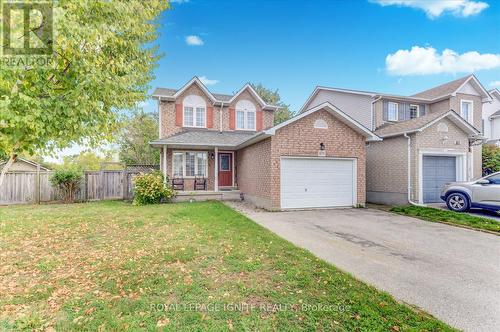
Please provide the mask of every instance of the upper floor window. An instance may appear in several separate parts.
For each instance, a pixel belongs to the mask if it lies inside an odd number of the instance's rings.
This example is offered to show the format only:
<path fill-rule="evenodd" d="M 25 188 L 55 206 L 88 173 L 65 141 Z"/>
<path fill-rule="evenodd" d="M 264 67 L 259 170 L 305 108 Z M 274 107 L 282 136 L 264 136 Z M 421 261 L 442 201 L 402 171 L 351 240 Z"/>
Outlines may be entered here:
<path fill-rule="evenodd" d="M 197 95 L 190 95 L 183 99 L 183 127 L 193 127 L 206 128 L 206 105 L 205 100 L 201 97 Z"/>
<path fill-rule="evenodd" d="M 419 115 L 419 106 L 417 105 L 410 105 L 409 109 L 410 111 L 410 119 L 413 119 L 418 117 Z"/>
<path fill-rule="evenodd" d="M 461 100 L 460 110 L 460 114 L 464 119 L 470 123 L 472 123 L 473 102 L 474 101 L 468 100 Z"/>
<path fill-rule="evenodd" d="M 236 105 L 236 130 L 256 130 L 256 110 L 255 105 L 251 102 L 247 100 L 240 100 Z"/>
<path fill-rule="evenodd" d="M 389 121 L 397 121 L 398 117 L 398 104 L 393 102 L 388 102 L 388 106 L 387 119 Z"/>

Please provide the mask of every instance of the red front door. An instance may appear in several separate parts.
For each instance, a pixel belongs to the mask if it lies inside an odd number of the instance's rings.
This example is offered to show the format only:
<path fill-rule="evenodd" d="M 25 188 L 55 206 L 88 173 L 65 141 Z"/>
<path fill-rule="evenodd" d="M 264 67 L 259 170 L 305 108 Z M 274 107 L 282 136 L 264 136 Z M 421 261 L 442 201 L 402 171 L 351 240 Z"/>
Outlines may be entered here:
<path fill-rule="evenodd" d="M 231 186 L 233 185 L 232 180 L 233 182 L 233 165 L 232 154 L 230 153 L 219 153 L 218 177 L 218 185 L 221 186 Z"/>

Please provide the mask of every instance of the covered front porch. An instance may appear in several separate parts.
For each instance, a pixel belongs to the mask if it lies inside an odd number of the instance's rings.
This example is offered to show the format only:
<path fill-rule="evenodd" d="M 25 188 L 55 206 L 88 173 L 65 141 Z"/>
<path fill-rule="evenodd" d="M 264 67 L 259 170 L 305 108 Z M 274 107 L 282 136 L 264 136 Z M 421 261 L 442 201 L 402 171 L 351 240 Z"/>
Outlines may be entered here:
<path fill-rule="evenodd" d="M 212 148 L 206 147 L 201 148 L 192 146 L 171 146 L 165 145 L 160 150 L 161 161 L 160 168 L 165 177 L 178 193 L 184 192 L 188 194 L 194 192 L 215 192 L 237 190 L 235 159 L 237 154 L 236 151 L 227 150 L 217 147 Z"/>
<path fill-rule="evenodd" d="M 229 197 L 239 197 L 237 181 L 237 153 L 236 148 L 239 142 L 246 140 L 252 135 L 247 133 L 205 131 L 185 131 L 170 137 L 152 142 L 152 146 L 160 149 L 160 168 L 165 177 L 176 191 L 179 200 L 188 200 L 195 196 L 208 199 L 225 199 Z"/>

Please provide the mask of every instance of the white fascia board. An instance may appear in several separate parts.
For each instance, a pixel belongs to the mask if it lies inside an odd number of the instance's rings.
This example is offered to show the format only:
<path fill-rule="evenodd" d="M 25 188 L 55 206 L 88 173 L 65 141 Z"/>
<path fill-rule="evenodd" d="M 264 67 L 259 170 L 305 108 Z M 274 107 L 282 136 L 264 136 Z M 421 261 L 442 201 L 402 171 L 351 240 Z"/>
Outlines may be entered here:
<path fill-rule="evenodd" d="M 176 98 L 179 96 L 188 88 L 193 84 L 197 84 L 202 90 L 208 96 L 212 102 L 214 102 L 218 101 L 212 94 L 199 79 L 199 78 L 195 76 L 171 97 Z"/>
<path fill-rule="evenodd" d="M 458 88 L 450 95 L 455 96 L 456 96 L 457 92 L 463 88 L 470 80 L 473 80 L 479 88 L 480 90 L 484 96 L 482 99 L 483 102 L 487 102 L 491 101 L 491 97 L 489 93 L 483 86 L 480 82 L 475 76 L 476 75 L 470 75 L 468 79 Z"/>
<path fill-rule="evenodd" d="M 316 86 L 315 88 L 301 108 L 299 109 L 299 113 L 302 113 L 319 91 L 323 90 L 324 91 L 331 91 L 344 93 L 353 94 L 363 95 L 372 97 L 372 98 L 378 95 L 377 93 L 376 93 L 361 91 L 352 90 L 339 88 L 333 88 L 320 86 Z"/>
<path fill-rule="evenodd" d="M 256 92 L 251 86 L 251 85 L 247 83 L 229 100 L 229 103 L 232 103 L 241 93 L 247 89 L 249 89 L 251 93 L 257 100 L 261 105 L 262 106 L 267 106 L 267 105 L 263 100 Z"/>

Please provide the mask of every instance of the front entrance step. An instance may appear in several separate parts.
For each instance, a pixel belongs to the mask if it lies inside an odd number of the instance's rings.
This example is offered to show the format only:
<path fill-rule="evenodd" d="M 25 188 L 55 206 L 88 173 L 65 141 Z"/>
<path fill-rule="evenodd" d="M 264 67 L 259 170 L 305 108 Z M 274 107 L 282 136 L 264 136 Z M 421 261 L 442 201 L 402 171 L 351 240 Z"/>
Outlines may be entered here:
<path fill-rule="evenodd" d="M 228 191 L 181 191 L 177 192 L 177 194 L 173 199 L 174 202 L 195 201 L 217 200 L 224 201 L 237 201 L 241 200 L 241 192 L 238 190 L 230 190 Z"/>

